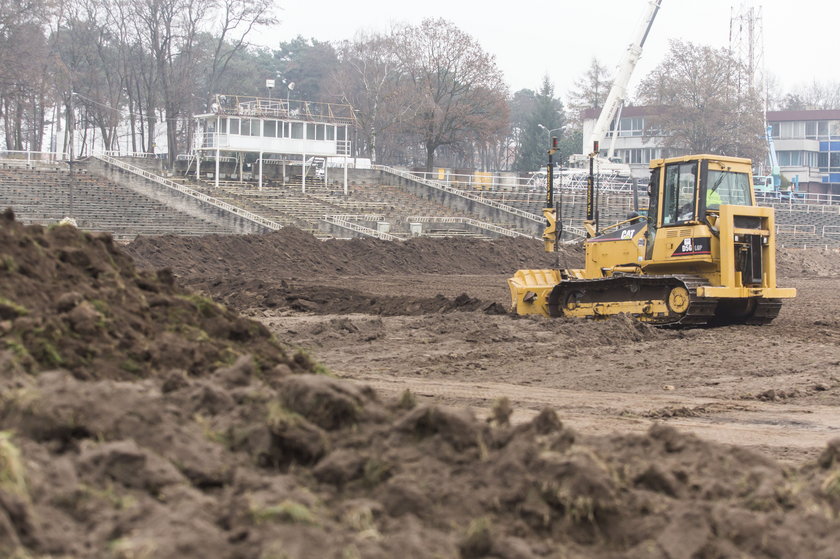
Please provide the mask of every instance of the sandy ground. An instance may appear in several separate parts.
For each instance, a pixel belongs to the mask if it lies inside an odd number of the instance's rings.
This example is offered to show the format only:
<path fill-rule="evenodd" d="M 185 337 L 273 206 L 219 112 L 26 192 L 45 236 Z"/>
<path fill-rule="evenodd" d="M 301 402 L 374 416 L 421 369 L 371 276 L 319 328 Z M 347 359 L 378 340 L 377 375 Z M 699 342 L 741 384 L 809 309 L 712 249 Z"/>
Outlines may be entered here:
<path fill-rule="evenodd" d="M 738 326 L 681 330 L 653 329 L 621 318 L 605 322 L 512 317 L 473 312 L 438 313 L 418 316 L 320 315 L 261 309 L 250 311 L 282 339 L 307 349 L 336 375 L 374 386 L 381 391 L 397 395 L 408 389 L 424 400 L 472 407 L 484 414 L 496 399 L 507 396 L 515 406 L 513 421 L 528 420 L 544 407 L 554 407 L 567 424 L 591 434 L 645 431 L 656 421 L 664 421 L 717 442 L 753 447 L 783 461 L 798 463 L 814 458 L 828 440 L 840 434 L 840 333 L 836 324 L 840 313 L 839 278 L 789 279 L 784 283 L 798 288 L 800 297 L 787 303 L 773 325 L 762 327 Z M 369 294 L 416 297 L 468 295 L 508 306 L 505 275 L 414 275 L 333 277 L 300 282 L 304 285 L 332 287 L 349 286 Z"/>

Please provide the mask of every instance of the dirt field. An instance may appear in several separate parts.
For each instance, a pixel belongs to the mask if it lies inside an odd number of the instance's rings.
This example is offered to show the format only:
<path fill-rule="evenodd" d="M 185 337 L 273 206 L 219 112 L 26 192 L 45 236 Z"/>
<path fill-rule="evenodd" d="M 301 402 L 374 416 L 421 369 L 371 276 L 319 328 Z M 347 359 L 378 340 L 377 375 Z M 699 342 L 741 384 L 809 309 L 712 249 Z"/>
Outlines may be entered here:
<path fill-rule="evenodd" d="M 344 262 L 329 245 L 309 248 L 313 241 L 291 231 L 283 234 L 283 253 L 272 263 L 242 252 L 237 258 L 223 256 L 226 247 L 214 246 L 210 259 L 220 264 L 194 263 L 195 246 L 176 239 L 137 242 L 130 250 L 140 262 L 170 266 L 188 284 L 263 323 L 289 344 L 307 349 L 334 374 L 370 385 L 385 393 L 398 394 L 408 388 L 425 401 L 470 406 L 483 415 L 497 398 L 508 397 L 514 406 L 513 421 L 528 419 L 547 406 L 557 409 L 564 421 L 586 433 L 643 432 L 655 421 L 662 421 L 716 441 L 750 447 L 787 462 L 802 463 L 814 458 L 830 438 L 840 435 L 840 321 L 840 253 L 788 251 L 780 255 L 781 283 L 798 288 L 800 297 L 786 304 L 777 320 L 768 327 L 729 326 L 707 329 L 670 330 L 650 328 L 622 318 L 603 322 L 511 317 L 503 311 L 510 305 L 505 273 L 459 274 L 421 272 L 514 270 L 532 260 L 538 266 L 552 264 L 538 243 L 500 241 L 480 254 L 481 246 L 453 240 L 437 243 L 425 241 L 399 255 L 382 249 L 364 253 L 359 240 Z M 581 252 L 571 247 L 562 253 L 563 265 L 581 265 Z M 306 266 L 316 269 L 310 278 L 305 275 Z M 222 273 L 233 281 L 217 280 Z M 203 242 L 200 255 L 209 250 Z"/>
<path fill-rule="evenodd" d="M 786 280 L 802 292 L 772 326 L 660 331 L 623 318 L 600 322 L 517 318 L 506 314 L 505 276 L 520 266 L 551 265 L 538 243 L 506 240 L 491 242 L 421 239 L 402 244 L 364 241 L 322 243 L 294 229 L 263 236 L 141 239 L 123 251 L 106 235 L 87 234 L 71 227 L 23 227 L 9 210 L 0 216 L 0 557 L 114 559 L 162 558 L 289 559 L 491 558 L 506 559 L 834 558 L 840 545 L 840 439 L 833 438 L 838 427 L 837 254 L 783 254 Z M 581 257 L 573 246 L 560 255 L 569 266 Z"/>

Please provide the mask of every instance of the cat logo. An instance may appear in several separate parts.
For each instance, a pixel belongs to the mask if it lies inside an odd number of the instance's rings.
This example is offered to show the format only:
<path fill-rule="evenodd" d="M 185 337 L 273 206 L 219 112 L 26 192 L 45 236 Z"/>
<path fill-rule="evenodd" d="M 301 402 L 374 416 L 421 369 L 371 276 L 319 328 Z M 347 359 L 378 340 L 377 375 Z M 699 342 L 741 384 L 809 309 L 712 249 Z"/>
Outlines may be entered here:
<path fill-rule="evenodd" d="M 630 240 L 632 239 L 635 232 L 635 230 L 631 229 L 629 229 L 621 232 L 621 240 Z"/>

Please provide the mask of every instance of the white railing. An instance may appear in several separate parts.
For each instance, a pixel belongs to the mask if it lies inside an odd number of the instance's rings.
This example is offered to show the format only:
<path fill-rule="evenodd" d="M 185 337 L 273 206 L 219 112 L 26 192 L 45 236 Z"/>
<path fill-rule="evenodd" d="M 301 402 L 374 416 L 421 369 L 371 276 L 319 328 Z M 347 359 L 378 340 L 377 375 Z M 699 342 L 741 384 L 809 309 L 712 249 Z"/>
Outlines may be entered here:
<path fill-rule="evenodd" d="M 393 235 L 362 226 L 342 218 L 342 216 L 332 215 L 325 215 L 322 219 L 326 222 L 364 235 L 388 241 L 397 241 L 402 239 Z"/>
<path fill-rule="evenodd" d="M 790 224 L 776 224 L 776 233 L 779 234 L 806 235 L 816 235 L 816 225 Z"/>
<path fill-rule="evenodd" d="M 544 217 L 483 197 L 479 195 L 449 186 L 438 180 L 431 180 L 410 172 L 401 170 L 387 166 L 375 165 L 373 169 L 389 173 L 430 187 L 439 190 L 500 210 L 525 219 L 539 223 L 544 223 Z"/>
<path fill-rule="evenodd" d="M 221 200 L 157 175 L 108 155 L 104 154 L 94 154 L 93 157 L 111 165 L 186 195 L 194 199 L 204 202 L 222 210 L 272 230 L 278 230 L 283 227 L 278 223 Z"/>
<path fill-rule="evenodd" d="M 352 221 L 383 221 L 385 218 L 385 216 L 381 214 L 333 214 L 326 216 L 340 219 Z"/>
<path fill-rule="evenodd" d="M 113 157 L 121 157 L 136 158 L 153 159 L 157 157 L 156 154 L 147 152 L 121 152 L 117 150 L 107 150 L 101 153 Z M 182 158 L 179 154 L 178 159 Z"/>
<path fill-rule="evenodd" d="M 35 162 L 47 162 L 54 163 L 63 162 L 68 160 L 68 154 L 63 152 L 32 151 L 30 150 L 0 150 L 0 159 L 5 160 L 11 160 L 30 163 Z"/>
<path fill-rule="evenodd" d="M 773 207 L 776 210 L 788 212 L 817 213 L 821 213 L 840 214 L 840 206 L 828 204 L 820 204 L 806 203 L 802 201 L 798 201 L 794 203 L 778 203 L 778 202 L 769 204 L 760 202 L 759 205 L 765 205 L 769 207 Z"/>
<path fill-rule="evenodd" d="M 535 237 L 510 229 L 493 224 L 465 217 L 433 216 L 410 216 L 405 218 L 406 222 L 425 223 L 452 223 L 468 225 L 477 228 L 493 232 L 503 236 L 514 237 L 523 237 L 531 239 L 535 239 Z"/>

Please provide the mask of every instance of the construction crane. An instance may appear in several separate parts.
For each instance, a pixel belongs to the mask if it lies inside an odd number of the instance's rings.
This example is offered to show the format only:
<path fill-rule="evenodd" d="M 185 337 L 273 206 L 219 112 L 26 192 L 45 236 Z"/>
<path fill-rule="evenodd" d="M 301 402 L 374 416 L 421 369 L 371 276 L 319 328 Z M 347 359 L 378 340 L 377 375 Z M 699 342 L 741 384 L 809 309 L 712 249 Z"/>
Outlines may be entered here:
<path fill-rule="evenodd" d="M 627 87 L 637 64 L 641 56 L 644 45 L 648 37 L 655 18 L 661 6 L 662 0 L 650 0 L 647 11 L 626 52 L 624 58 L 618 67 L 614 81 L 597 121 L 589 137 L 585 139 L 583 146 L 593 146 L 596 142 L 601 145 L 608 131 L 610 124 L 617 115 L 627 96 Z M 588 162 L 588 155 L 579 154 L 572 156 L 570 163 L 574 166 L 581 166 Z M 609 167 L 609 160 L 598 160 L 599 165 L 605 164 Z M 618 122 L 614 133 L 618 134 Z M 625 169 L 629 173 L 629 166 Z"/>
<path fill-rule="evenodd" d="M 772 135 L 772 127 L 768 125 L 766 129 L 766 136 L 768 147 L 771 169 L 771 175 L 773 179 L 773 185 L 777 191 L 781 186 L 781 180 L 780 167 L 774 141 Z"/>

